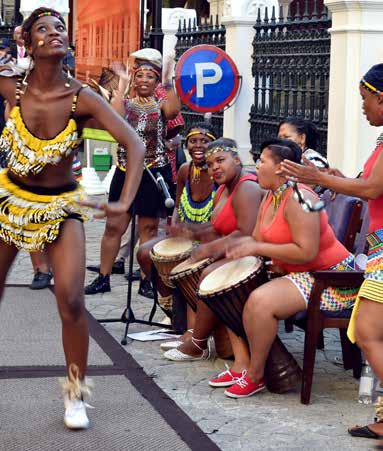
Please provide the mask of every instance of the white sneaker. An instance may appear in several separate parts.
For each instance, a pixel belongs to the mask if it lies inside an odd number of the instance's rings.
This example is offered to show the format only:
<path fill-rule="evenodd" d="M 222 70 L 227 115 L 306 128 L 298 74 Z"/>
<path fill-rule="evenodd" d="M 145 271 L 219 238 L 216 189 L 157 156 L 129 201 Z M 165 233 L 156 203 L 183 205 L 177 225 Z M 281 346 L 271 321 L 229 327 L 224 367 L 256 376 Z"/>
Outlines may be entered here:
<path fill-rule="evenodd" d="M 64 400 L 65 409 L 64 418 L 64 423 L 67 428 L 72 429 L 87 429 L 89 426 L 89 421 L 86 410 L 87 404 L 83 400 L 77 399 L 70 400 L 67 396 Z"/>

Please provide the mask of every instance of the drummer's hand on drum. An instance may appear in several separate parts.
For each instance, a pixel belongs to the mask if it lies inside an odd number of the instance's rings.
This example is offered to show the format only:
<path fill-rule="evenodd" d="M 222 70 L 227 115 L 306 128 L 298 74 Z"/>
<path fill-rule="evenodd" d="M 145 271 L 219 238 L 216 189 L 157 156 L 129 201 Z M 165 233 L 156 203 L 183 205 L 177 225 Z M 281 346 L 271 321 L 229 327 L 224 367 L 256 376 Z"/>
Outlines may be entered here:
<path fill-rule="evenodd" d="M 89 207 L 100 211 L 100 213 L 93 214 L 95 219 L 101 219 L 105 217 L 114 217 L 122 215 L 127 213 L 128 209 L 125 203 L 119 201 L 115 202 L 109 202 L 111 203 L 103 202 L 82 201 L 78 203 L 84 207 Z"/>
<path fill-rule="evenodd" d="M 201 244 L 196 247 L 193 250 L 190 258 L 192 262 L 197 262 L 207 258 L 213 258 L 212 253 L 209 244 Z"/>
<path fill-rule="evenodd" d="M 233 238 L 228 241 L 226 248 L 226 257 L 232 259 L 237 259 L 243 257 L 252 255 L 256 255 L 256 241 L 252 237 L 246 236 L 247 237 Z"/>
<path fill-rule="evenodd" d="M 185 225 L 181 223 L 175 223 L 168 227 L 167 230 L 169 236 L 175 237 L 179 236 L 180 237 L 188 238 L 192 240 L 193 240 L 194 235 L 192 231 Z"/>

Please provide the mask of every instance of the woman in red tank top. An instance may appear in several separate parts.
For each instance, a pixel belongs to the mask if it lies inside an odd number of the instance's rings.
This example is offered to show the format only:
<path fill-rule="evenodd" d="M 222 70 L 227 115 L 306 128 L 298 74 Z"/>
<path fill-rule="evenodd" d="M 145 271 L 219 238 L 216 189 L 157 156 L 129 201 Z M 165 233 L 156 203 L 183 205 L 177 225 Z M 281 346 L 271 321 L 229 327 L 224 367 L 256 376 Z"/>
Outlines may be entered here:
<path fill-rule="evenodd" d="M 231 386 L 224 392 L 227 396 L 235 398 L 247 397 L 266 388 L 263 377 L 265 362 L 277 333 L 278 321 L 306 309 L 314 279 L 309 272 L 321 269 L 353 269 L 353 257 L 335 237 L 328 223 L 326 212 L 306 212 L 294 197 L 292 186 L 286 181 L 281 172 L 281 161 L 285 158 L 299 163 L 301 156 L 301 152 L 297 144 L 290 140 L 274 138 L 262 144 L 258 178 L 261 187 L 269 190 L 263 201 L 252 237 L 243 237 L 232 241 L 226 253 L 228 257 L 234 259 L 251 255 L 268 257 L 288 275 L 270 281 L 260 286 L 251 293 L 244 307 L 243 316 L 244 327 L 248 338 L 249 348 L 245 345 L 241 351 L 243 356 L 247 353 L 248 360 L 243 359 L 243 368 L 234 367 L 210 381 L 211 386 Z M 356 293 L 342 292 L 333 288 L 325 291 L 322 297 L 322 308 L 335 310 L 352 307 Z M 309 188 L 301 186 L 300 191 L 305 200 L 314 204 L 318 201 L 317 195 Z"/>
<path fill-rule="evenodd" d="M 375 150 L 365 164 L 362 177 L 354 179 L 334 176 L 320 172 L 311 167 L 294 164 L 290 162 L 283 162 L 282 166 L 286 176 L 307 183 L 317 183 L 334 191 L 352 196 L 357 196 L 368 200 L 368 204 L 370 219 L 368 241 L 370 247 L 364 281 L 359 291 L 348 330 L 348 335 L 351 341 L 356 342 L 362 350 L 365 357 L 371 365 L 378 379 L 383 380 L 383 335 L 382 331 L 383 317 L 383 133 L 378 138 Z M 368 121 L 372 126 L 379 127 L 383 126 L 383 64 L 379 64 L 372 67 L 363 77 L 359 87 L 363 102 L 363 111 Z M 379 397 L 376 405 L 376 423 L 362 427 L 356 427 L 349 429 L 349 433 L 354 436 L 370 438 L 383 438 L 383 397 Z"/>
<path fill-rule="evenodd" d="M 229 238 L 250 235 L 255 225 L 257 215 L 263 194 L 254 175 L 246 173 L 243 169 L 235 141 L 225 138 L 221 138 L 209 144 L 206 158 L 209 173 L 213 180 L 220 186 L 214 200 L 214 208 L 211 223 L 198 225 L 182 224 L 182 232 L 187 231 L 189 237 L 204 243 L 198 247 L 194 255 L 195 262 L 210 257 L 217 261 L 204 270 L 202 278 L 218 266 L 225 262 L 225 248 Z M 163 355 L 168 359 L 177 361 L 198 360 L 209 357 L 207 341 L 217 323 L 214 315 L 205 304 L 198 302 L 196 314 L 188 307 L 188 328 L 194 328 L 193 332 L 184 334 L 180 341 L 165 344 L 160 348 L 169 350 Z"/>

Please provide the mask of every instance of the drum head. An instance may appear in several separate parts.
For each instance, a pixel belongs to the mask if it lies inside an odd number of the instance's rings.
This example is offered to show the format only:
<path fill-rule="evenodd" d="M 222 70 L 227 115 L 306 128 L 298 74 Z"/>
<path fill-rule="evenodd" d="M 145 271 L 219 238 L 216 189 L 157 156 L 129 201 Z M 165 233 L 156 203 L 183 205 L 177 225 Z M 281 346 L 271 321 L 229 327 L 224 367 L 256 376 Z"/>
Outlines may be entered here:
<path fill-rule="evenodd" d="M 243 281 L 253 273 L 260 269 L 262 262 L 259 258 L 252 256 L 247 256 L 227 263 L 211 272 L 201 283 L 199 289 L 199 295 L 209 295 L 229 288 Z"/>
<path fill-rule="evenodd" d="M 183 272 L 199 268 L 200 266 L 204 266 L 210 259 L 208 258 L 195 262 L 191 262 L 190 258 L 179 264 L 173 268 L 170 274 L 172 276 L 179 274 Z"/>
<path fill-rule="evenodd" d="M 189 239 L 181 237 L 176 237 L 172 238 L 168 238 L 161 241 L 155 244 L 153 248 L 153 254 L 164 257 L 174 257 L 184 253 L 191 252 L 192 248 L 192 241 Z"/>

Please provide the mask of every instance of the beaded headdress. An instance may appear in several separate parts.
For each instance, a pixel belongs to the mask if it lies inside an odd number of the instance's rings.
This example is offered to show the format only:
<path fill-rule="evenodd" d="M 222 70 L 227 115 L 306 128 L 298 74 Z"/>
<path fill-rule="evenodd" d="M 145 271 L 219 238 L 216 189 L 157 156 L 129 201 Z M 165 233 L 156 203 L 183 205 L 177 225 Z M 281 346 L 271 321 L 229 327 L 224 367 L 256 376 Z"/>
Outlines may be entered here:
<path fill-rule="evenodd" d="M 375 94 L 380 95 L 383 93 L 383 64 L 379 64 L 372 66 L 370 70 L 365 74 L 360 83 L 362 87 Z"/>
<path fill-rule="evenodd" d="M 238 149 L 234 147 L 224 146 L 218 146 L 207 150 L 206 155 L 206 157 L 208 157 L 216 153 L 221 152 L 229 152 L 233 153 L 238 154 Z"/>
<path fill-rule="evenodd" d="M 59 18 L 60 20 L 64 20 L 63 19 L 61 15 L 61 14 L 55 11 L 46 11 L 37 15 L 36 20 L 44 16 L 53 16 Z"/>
<path fill-rule="evenodd" d="M 192 131 L 189 133 L 187 135 L 185 139 L 186 142 L 190 137 L 200 134 L 202 134 L 208 137 L 214 141 L 217 139 L 214 135 L 206 130 L 202 129 L 197 129 L 199 130 Z"/>
<path fill-rule="evenodd" d="M 369 83 L 363 78 L 360 83 L 364 88 L 373 93 L 378 95 L 382 93 L 383 92 L 379 90 L 375 87 Z"/>
<path fill-rule="evenodd" d="M 146 62 L 142 64 L 134 71 L 134 75 L 136 75 L 138 72 L 147 71 L 153 72 L 157 77 L 159 80 L 160 78 L 160 69 L 156 67 L 148 62 Z"/>

